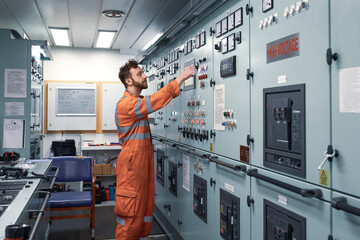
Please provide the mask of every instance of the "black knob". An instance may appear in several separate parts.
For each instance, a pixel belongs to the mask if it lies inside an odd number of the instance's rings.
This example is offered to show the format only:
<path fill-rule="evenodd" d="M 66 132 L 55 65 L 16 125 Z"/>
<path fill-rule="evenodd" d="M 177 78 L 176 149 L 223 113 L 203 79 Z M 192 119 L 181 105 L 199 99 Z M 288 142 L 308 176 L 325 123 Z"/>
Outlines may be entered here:
<path fill-rule="evenodd" d="M 213 36 L 211 35 L 215 34 L 215 28 L 214 30 L 211 26 L 209 32 L 210 32 L 210 36 Z"/>
<path fill-rule="evenodd" d="M 212 178 L 210 178 L 210 186 L 214 186 L 213 185 L 215 186 L 216 182 L 216 180 Z"/>
<path fill-rule="evenodd" d="M 208 140 L 208 130 L 203 130 L 203 138 L 204 140 Z"/>
<path fill-rule="evenodd" d="M 186 136 L 189 140 L 190 135 L 190 131 L 188 130 L 187 129 Z"/>
<path fill-rule="evenodd" d="M 249 4 L 247 4 L 246 7 L 246 14 L 249 15 L 250 11 L 252 14 L 253 10 L 253 7 L 249 7 Z"/>
<path fill-rule="evenodd" d="M 204 135 L 203 134 L 199 134 L 199 139 L 201 143 L 203 140 Z"/>
<path fill-rule="evenodd" d="M 251 135 L 247 135 L 247 139 L 246 142 L 247 140 L 247 144 L 249 147 L 251 142 L 252 144 L 254 141 L 254 139 L 249 136 Z"/>
<path fill-rule="evenodd" d="M 221 46 L 219 41 L 218 43 L 214 45 L 215 50 L 219 51 L 220 53 L 221 50 Z"/>
<path fill-rule="evenodd" d="M 215 85 L 216 82 L 211 79 L 210 80 L 210 87 L 213 87 L 211 86 Z"/>
<path fill-rule="evenodd" d="M 339 54 L 335 53 L 333 55 L 332 50 L 331 48 L 328 48 L 326 54 L 326 56 L 327 64 L 330 65 L 332 64 L 332 60 L 336 61 L 338 59 L 338 55 Z"/>
<path fill-rule="evenodd" d="M 249 71 L 251 70 L 249 69 L 247 69 L 246 74 L 246 79 L 249 80 L 251 76 L 252 79 L 254 77 L 254 73 Z"/>
<path fill-rule="evenodd" d="M 255 201 L 251 198 L 250 197 L 248 194 L 247 199 L 247 204 L 249 208 L 252 202 L 253 204 L 254 202 Z"/>
<path fill-rule="evenodd" d="M 213 137 L 215 138 L 216 134 L 215 130 L 213 131 L 214 130 L 210 130 L 210 138 L 214 138 Z"/>
<path fill-rule="evenodd" d="M 197 140 L 198 140 L 198 137 L 199 135 L 196 131 L 194 134 L 194 139 Z"/>
<path fill-rule="evenodd" d="M 193 139 L 194 137 L 194 132 L 191 131 L 190 134 L 190 138 Z"/>
<path fill-rule="evenodd" d="M 178 132 L 182 131 L 184 129 L 182 127 L 178 126 Z"/>
<path fill-rule="evenodd" d="M 168 127 L 170 126 L 166 124 L 164 124 L 164 125 L 164 129 Z"/>
<path fill-rule="evenodd" d="M 179 169 L 181 167 L 184 165 L 182 163 L 178 162 L 177 164 Z"/>

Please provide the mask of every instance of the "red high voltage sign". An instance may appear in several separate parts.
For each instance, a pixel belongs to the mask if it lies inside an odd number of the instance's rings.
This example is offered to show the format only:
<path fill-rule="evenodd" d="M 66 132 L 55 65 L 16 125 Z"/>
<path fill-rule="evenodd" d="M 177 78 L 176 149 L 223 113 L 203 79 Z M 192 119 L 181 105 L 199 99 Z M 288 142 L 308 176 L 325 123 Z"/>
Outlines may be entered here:
<path fill-rule="evenodd" d="M 300 54 L 300 38 L 299 33 L 295 33 L 295 34 L 290 35 L 280 39 L 274 41 L 269 43 L 268 42 L 266 46 L 267 48 L 267 63 L 269 63 L 289 58 L 297 56 L 301 55 Z"/>

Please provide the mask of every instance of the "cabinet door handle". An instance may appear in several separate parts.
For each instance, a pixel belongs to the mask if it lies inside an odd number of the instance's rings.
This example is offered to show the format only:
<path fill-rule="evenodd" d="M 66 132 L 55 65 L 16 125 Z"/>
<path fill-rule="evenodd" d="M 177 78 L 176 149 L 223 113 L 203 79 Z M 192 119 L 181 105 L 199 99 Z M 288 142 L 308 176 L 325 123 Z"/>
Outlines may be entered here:
<path fill-rule="evenodd" d="M 316 188 L 314 189 L 303 189 L 292 185 L 273 178 L 260 174 L 259 174 L 257 169 L 249 169 L 247 172 L 248 175 L 272 184 L 290 191 L 298 194 L 304 197 L 309 198 L 318 198 L 322 197 L 322 193 L 321 189 Z"/>
<path fill-rule="evenodd" d="M 360 208 L 355 207 L 348 204 L 347 203 L 347 199 L 344 197 L 337 197 L 332 199 L 332 207 L 338 210 L 342 210 L 351 214 L 355 215 L 360 216 Z"/>

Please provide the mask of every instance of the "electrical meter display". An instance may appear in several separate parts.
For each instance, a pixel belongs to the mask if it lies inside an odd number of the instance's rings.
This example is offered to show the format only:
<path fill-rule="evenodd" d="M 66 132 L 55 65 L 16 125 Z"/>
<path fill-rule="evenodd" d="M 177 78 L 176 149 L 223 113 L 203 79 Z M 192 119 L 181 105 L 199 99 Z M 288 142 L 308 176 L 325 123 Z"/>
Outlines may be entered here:
<path fill-rule="evenodd" d="M 234 29 L 235 25 L 235 15 L 236 14 L 232 13 L 228 16 L 228 31 L 232 31 L 230 30 Z"/>
<path fill-rule="evenodd" d="M 220 21 L 216 23 L 216 37 L 220 37 L 222 33 L 221 30 L 221 21 Z"/>
<path fill-rule="evenodd" d="M 221 29 L 221 34 L 224 34 L 228 32 L 228 19 L 227 17 L 225 18 L 221 21 L 221 25 L 222 31 Z"/>
<path fill-rule="evenodd" d="M 235 27 L 241 26 L 243 22 L 243 8 L 239 8 L 239 9 L 235 11 L 234 16 L 235 14 Z"/>
<path fill-rule="evenodd" d="M 273 0 L 262 0 L 262 10 L 264 13 L 272 9 L 273 7 Z"/>

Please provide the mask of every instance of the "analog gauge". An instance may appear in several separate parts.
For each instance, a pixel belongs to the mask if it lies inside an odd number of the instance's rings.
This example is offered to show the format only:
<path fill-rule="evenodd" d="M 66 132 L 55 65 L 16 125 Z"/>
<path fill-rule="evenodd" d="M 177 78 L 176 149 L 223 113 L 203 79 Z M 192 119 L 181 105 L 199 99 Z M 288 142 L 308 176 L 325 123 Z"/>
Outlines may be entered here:
<path fill-rule="evenodd" d="M 235 27 L 241 26 L 243 22 L 243 8 L 238 8 L 240 9 L 236 10 L 234 14 L 235 14 Z"/>
<path fill-rule="evenodd" d="M 220 21 L 216 23 L 216 37 L 220 37 L 222 33 L 221 30 L 221 21 Z"/>
<path fill-rule="evenodd" d="M 228 18 L 227 17 L 225 18 L 221 21 L 222 31 L 221 30 L 222 34 L 224 34 L 228 32 Z"/>
<path fill-rule="evenodd" d="M 234 29 L 235 25 L 234 24 L 235 20 L 235 16 L 234 13 L 231 13 L 228 17 L 228 31 L 232 31 L 230 30 Z"/>
<path fill-rule="evenodd" d="M 273 7 L 273 0 L 262 0 L 262 10 L 264 13 L 272 9 Z"/>

